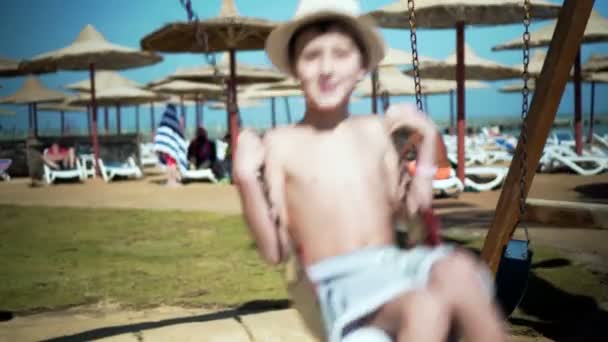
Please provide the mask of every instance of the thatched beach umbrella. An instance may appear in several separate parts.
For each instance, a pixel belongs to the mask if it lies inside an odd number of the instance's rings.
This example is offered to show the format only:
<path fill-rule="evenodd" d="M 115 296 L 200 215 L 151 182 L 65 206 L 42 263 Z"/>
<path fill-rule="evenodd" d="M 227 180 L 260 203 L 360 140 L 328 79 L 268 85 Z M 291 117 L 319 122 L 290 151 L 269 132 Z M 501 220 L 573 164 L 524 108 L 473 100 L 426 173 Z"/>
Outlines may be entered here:
<path fill-rule="evenodd" d="M 66 132 L 65 117 L 65 112 L 72 112 L 87 113 L 87 107 L 72 106 L 68 104 L 69 99 L 59 103 L 49 103 L 40 105 L 38 108 L 39 111 L 43 111 L 60 112 L 60 135 L 64 136 Z"/>
<path fill-rule="evenodd" d="M 142 49 L 166 52 L 199 52 L 208 53 L 224 51 L 229 51 L 229 71 L 227 79 L 228 93 L 227 99 L 228 103 L 228 124 L 231 136 L 232 155 L 235 155 L 238 130 L 238 112 L 236 82 L 237 84 L 236 57 L 235 50 L 260 50 L 264 49 L 266 38 L 277 24 L 269 20 L 240 16 L 233 0 L 223 0 L 219 15 L 213 18 L 185 23 L 172 23 L 148 35 L 141 42 Z M 186 0 L 186 6 L 189 10 L 189 16 L 193 16 L 191 9 L 191 2 Z"/>
<path fill-rule="evenodd" d="M 579 155 L 582 154 L 582 104 L 581 95 L 582 91 L 581 84 L 582 77 L 580 48 L 575 60 L 574 71 L 574 83 L 575 127 L 576 150 Z M 592 11 L 587 23 L 584 33 L 582 43 L 598 43 L 608 41 L 608 19 L 604 18 L 596 11 Z M 546 25 L 535 31 L 530 31 L 530 47 L 542 47 L 550 45 L 558 20 L 554 20 Z M 523 45 L 522 39 L 514 39 L 505 43 L 493 47 L 492 50 L 496 51 L 512 49 L 520 49 Z"/>
<path fill-rule="evenodd" d="M 241 95 L 247 99 L 270 99 L 271 109 L 271 124 L 273 128 L 276 127 L 276 98 L 283 98 L 287 101 L 288 97 L 299 97 L 303 96 L 303 92 L 299 88 L 285 89 L 287 88 L 282 89 L 262 88 L 253 86 L 241 93 Z M 291 115 L 288 102 L 286 102 L 286 114 L 288 123 L 291 123 Z"/>
<path fill-rule="evenodd" d="M 518 78 L 521 77 L 521 70 L 511 66 L 501 64 L 478 56 L 468 44 L 464 44 L 464 51 L 465 55 L 464 62 L 466 80 L 498 80 Z M 428 78 L 434 79 L 457 80 L 456 72 L 457 62 L 457 52 L 455 52 L 442 61 L 437 61 L 421 62 L 419 67 L 421 79 Z M 409 75 L 413 75 L 413 70 L 409 70 L 405 72 Z"/>
<path fill-rule="evenodd" d="M 96 91 L 98 91 L 123 86 L 135 88 L 143 88 L 143 85 L 135 81 L 125 77 L 115 71 L 103 70 L 96 72 L 94 78 Z M 90 93 L 91 89 L 91 84 L 89 78 L 66 85 L 64 88 L 79 92 Z"/>
<path fill-rule="evenodd" d="M 587 141 L 591 143 L 593 141 L 593 137 L 595 104 L 595 89 L 596 83 L 608 83 L 608 72 L 600 72 L 596 73 L 586 73 L 583 78 L 582 82 L 591 84 L 590 105 L 590 109 L 589 128 L 588 132 Z M 523 87 L 523 83 L 511 83 L 513 84 L 508 84 L 500 88 L 499 91 L 506 93 L 514 93 L 516 92 L 521 93 Z M 533 79 L 528 81 L 528 88 L 533 92 L 535 88 L 535 84 Z"/>
<path fill-rule="evenodd" d="M 123 86 L 102 90 L 96 93 L 95 99 L 100 105 L 127 104 L 133 105 L 165 100 L 170 97 L 150 91 L 137 88 Z M 93 97 L 89 94 L 81 94 L 69 102 L 70 105 L 88 105 L 92 103 Z"/>
<path fill-rule="evenodd" d="M 384 68 L 380 70 L 381 81 L 378 89 L 386 96 L 412 96 L 416 94 L 413 77 L 405 75 L 395 68 Z M 450 94 L 450 124 L 453 125 L 453 94 L 457 86 L 456 81 L 449 80 L 427 79 L 421 79 L 421 91 L 425 102 L 424 109 L 428 111 L 428 105 L 426 102 L 427 96 L 431 95 Z M 371 81 L 369 77 L 361 82 L 356 88 L 357 95 L 364 97 L 371 97 L 372 93 L 369 86 Z M 470 89 L 477 89 L 490 87 L 486 83 L 477 81 L 468 81 L 466 87 Z"/>
<path fill-rule="evenodd" d="M 436 62 L 422 62 L 419 66 L 420 75 L 421 79 L 430 78 L 435 79 L 454 80 L 458 81 L 462 77 L 462 85 L 457 84 L 458 118 L 457 128 L 458 134 L 458 172 L 459 178 L 464 177 L 464 160 L 465 150 L 464 145 L 465 119 L 466 117 L 464 88 L 467 86 L 464 80 L 496 80 L 516 78 L 521 77 L 521 71 L 513 67 L 505 65 L 479 57 L 474 52 L 467 44 L 463 44 L 462 52 L 464 57 L 462 59 L 463 67 L 459 67 L 460 60 L 458 56 L 458 52 L 455 52 L 442 61 Z M 458 70 L 462 70 L 463 76 L 456 75 Z M 413 75 L 413 70 L 410 70 L 406 73 Z M 463 91 L 459 92 L 460 86 Z"/>
<path fill-rule="evenodd" d="M 465 101 L 464 97 L 465 83 L 465 36 L 464 31 L 465 25 L 480 26 L 492 26 L 504 24 L 519 23 L 523 21 L 525 11 L 522 0 L 416 0 L 414 9 L 417 28 L 428 28 L 437 29 L 456 28 L 456 43 L 457 41 L 455 76 L 458 83 L 457 92 L 458 110 L 458 177 L 464 182 L 464 149 Z M 410 28 L 408 1 L 398 1 L 366 14 L 376 20 L 379 26 L 386 28 Z M 530 13 L 532 18 L 541 18 L 545 19 L 558 17 L 560 6 L 541 0 L 535 0 L 531 6 Z"/>
<path fill-rule="evenodd" d="M 137 105 L 144 104 L 156 101 L 161 101 L 165 100 L 169 97 L 167 96 L 138 88 L 123 86 L 116 87 L 107 89 L 96 92 L 95 101 L 90 94 L 81 94 L 69 102 L 70 105 L 89 105 L 94 101 L 103 106 L 116 106 L 117 110 L 117 117 L 120 117 L 120 105 Z M 139 108 L 136 107 L 136 126 L 139 126 Z M 117 122 L 117 128 L 119 135 L 120 133 L 120 122 Z"/>
<path fill-rule="evenodd" d="M 386 67 L 399 67 L 409 65 L 411 65 L 413 60 L 412 55 L 410 52 L 402 50 L 389 47 L 387 49 L 385 57 L 382 59 L 378 65 L 379 68 Z M 418 56 L 419 62 L 423 62 L 434 61 L 431 57 Z"/>
<path fill-rule="evenodd" d="M 46 65 L 55 67 L 62 70 L 88 70 L 90 79 L 92 121 L 91 126 L 93 147 L 95 158 L 99 158 L 99 146 L 97 136 L 97 111 L 95 77 L 95 69 L 108 70 L 116 70 L 139 67 L 157 63 L 163 59 L 159 56 L 149 52 L 145 52 L 110 43 L 91 25 L 86 25 L 74 42 L 66 47 L 34 57 L 27 63 L 27 67 L 34 68 Z"/>
<path fill-rule="evenodd" d="M 120 87 L 143 88 L 143 85 L 137 82 L 127 78 L 114 71 L 107 71 L 99 71 L 95 73 L 94 78 L 96 91 L 100 91 L 113 88 Z M 90 89 L 91 83 L 89 78 L 66 85 L 65 88 L 83 93 L 90 93 Z M 108 107 L 104 105 L 104 129 L 106 134 L 109 134 L 109 122 Z M 120 131 L 120 109 L 118 105 L 116 108 L 116 117 L 117 131 Z"/>
<path fill-rule="evenodd" d="M 251 99 L 243 98 L 238 100 L 238 104 L 239 108 L 248 108 L 259 107 L 263 105 L 261 101 Z M 217 102 L 213 101 L 215 102 L 208 102 L 207 105 L 210 109 L 218 110 L 222 110 L 227 108 L 227 106 L 226 102 Z"/>
<path fill-rule="evenodd" d="M 203 83 L 180 80 L 171 80 L 171 81 L 153 86 L 150 88 L 157 92 L 178 95 L 182 112 L 182 116 L 185 118 L 184 96 L 190 95 L 194 98 L 195 108 L 196 128 L 200 127 L 202 122 L 202 115 L 199 104 L 201 100 L 203 102 L 207 99 L 216 99 L 224 94 L 224 88 L 219 85 L 211 83 Z"/>
<path fill-rule="evenodd" d="M 0 103 L 19 104 L 27 104 L 29 117 L 28 118 L 28 127 L 31 135 L 36 136 L 38 131 L 37 118 L 37 107 L 38 103 L 57 102 L 63 101 L 67 94 L 49 88 L 44 86 L 36 76 L 28 76 L 23 83 L 22 87 L 12 95 L 0 99 Z"/>
<path fill-rule="evenodd" d="M 27 69 L 27 70 L 23 68 L 23 61 L 19 61 L 10 59 L 0 56 L 0 77 L 13 77 L 22 76 L 30 74 L 38 74 L 55 72 L 56 68 L 47 65 L 43 66 L 39 66 L 35 68 L 31 67 Z"/>
<path fill-rule="evenodd" d="M 19 65 L 19 61 L 14 60 L 6 58 L 0 56 L 0 76 L 3 77 L 10 77 L 19 76 L 20 74 Z"/>
<path fill-rule="evenodd" d="M 601 72 L 608 71 L 608 55 L 592 54 L 587 61 L 582 67 L 584 72 Z"/>
<path fill-rule="evenodd" d="M 230 77 L 230 62 L 228 54 L 223 54 L 216 66 L 205 65 L 196 67 L 180 68 L 174 73 L 169 76 L 170 79 L 191 81 L 195 82 L 216 83 L 222 83 L 223 80 Z M 239 86 L 248 85 L 259 83 L 279 82 L 284 80 L 286 76 L 271 68 L 263 66 L 258 66 L 250 65 L 238 62 L 235 62 L 236 73 L 235 80 Z"/>
<path fill-rule="evenodd" d="M 389 47 L 386 52 L 385 56 L 378 65 L 377 69 L 373 70 L 370 76 L 370 81 L 369 81 L 371 89 L 369 93 L 372 101 L 372 113 L 377 113 L 378 77 L 379 79 L 378 69 L 396 67 L 400 67 L 412 64 L 413 58 L 410 52 Z M 434 60 L 428 57 L 419 56 L 419 61 L 432 61 Z"/>

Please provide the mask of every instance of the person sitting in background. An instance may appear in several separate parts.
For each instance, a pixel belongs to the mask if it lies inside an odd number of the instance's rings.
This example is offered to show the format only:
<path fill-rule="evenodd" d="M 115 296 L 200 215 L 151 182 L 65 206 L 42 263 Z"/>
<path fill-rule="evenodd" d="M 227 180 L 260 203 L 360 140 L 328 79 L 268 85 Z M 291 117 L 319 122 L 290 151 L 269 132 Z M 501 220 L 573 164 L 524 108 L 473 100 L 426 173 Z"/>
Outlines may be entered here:
<path fill-rule="evenodd" d="M 60 146 L 58 142 L 53 142 L 46 152 L 43 156 L 44 162 L 50 167 L 56 170 L 67 170 L 75 168 L 75 151 L 73 147 L 68 147 L 70 148 Z"/>
<path fill-rule="evenodd" d="M 206 168 L 210 167 L 212 163 L 216 160 L 216 147 L 214 143 L 208 139 L 206 130 L 202 127 L 199 127 L 197 130 L 196 136 L 189 144 L 187 156 L 191 166 L 193 166 L 197 169 L 202 168 Z"/>

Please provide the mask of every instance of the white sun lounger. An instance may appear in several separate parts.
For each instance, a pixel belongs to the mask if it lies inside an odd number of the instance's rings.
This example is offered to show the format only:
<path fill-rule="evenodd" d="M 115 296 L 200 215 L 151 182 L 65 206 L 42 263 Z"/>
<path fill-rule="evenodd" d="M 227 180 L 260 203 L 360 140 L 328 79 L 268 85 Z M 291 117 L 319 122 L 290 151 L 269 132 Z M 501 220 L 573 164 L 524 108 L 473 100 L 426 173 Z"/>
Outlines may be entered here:
<path fill-rule="evenodd" d="M 210 168 L 203 168 L 205 169 L 189 170 L 185 170 L 181 172 L 182 180 L 207 180 L 213 183 L 219 182 L 218 181 Z"/>
<path fill-rule="evenodd" d="M 580 175 L 589 176 L 599 174 L 608 168 L 608 159 L 599 157 L 579 156 L 573 156 L 563 152 L 563 150 L 554 147 L 545 149 L 540 161 L 540 170 L 544 172 L 551 172 L 565 167 L 575 172 Z M 589 165 L 595 165 L 590 168 Z"/>
<path fill-rule="evenodd" d="M 94 155 L 92 154 L 82 154 L 77 157 L 81 160 L 80 161 L 81 165 L 83 174 L 84 174 L 84 179 L 90 178 L 88 177 L 95 178 L 96 176 L 96 172 L 95 168 Z"/>
<path fill-rule="evenodd" d="M 154 150 L 154 144 L 152 143 L 143 143 L 141 144 L 140 145 L 140 156 L 141 166 L 144 167 L 151 166 L 155 166 L 158 162 L 158 157 L 155 151 Z"/>
<path fill-rule="evenodd" d="M 105 182 L 110 182 L 113 178 L 117 176 L 130 177 L 141 178 L 143 175 L 141 171 L 135 162 L 134 157 L 129 157 L 125 163 L 116 164 L 112 163 L 104 163 L 100 157 L 98 160 L 100 171 Z"/>
<path fill-rule="evenodd" d="M 10 159 L 0 159 L 0 178 L 4 180 L 4 181 L 8 181 L 10 180 L 10 176 L 7 171 L 10 167 L 12 163 L 12 160 Z"/>
<path fill-rule="evenodd" d="M 499 187 L 503 183 L 508 171 L 508 169 L 504 167 L 465 167 L 465 186 L 471 188 L 476 191 L 489 191 Z M 489 176 L 492 178 L 490 181 L 483 183 L 477 182 L 470 177 L 481 178 L 485 178 Z"/>
<path fill-rule="evenodd" d="M 456 174 L 453 169 L 450 172 L 450 177 L 446 179 L 442 179 L 438 180 L 437 179 L 433 179 L 432 183 L 434 195 L 439 196 L 456 196 L 464 190 L 464 186 L 462 182 L 456 177 Z"/>
<path fill-rule="evenodd" d="M 76 158 L 75 163 L 75 168 L 67 170 L 56 170 L 49 167 L 43 160 L 44 179 L 47 184 L 52 184 L 57 179 L 77 179 L 82 182 L 86 179 L 80 162 L 78 158 Z M 43 155 L 46 156 L 49 150 L 44 148 Z"/>

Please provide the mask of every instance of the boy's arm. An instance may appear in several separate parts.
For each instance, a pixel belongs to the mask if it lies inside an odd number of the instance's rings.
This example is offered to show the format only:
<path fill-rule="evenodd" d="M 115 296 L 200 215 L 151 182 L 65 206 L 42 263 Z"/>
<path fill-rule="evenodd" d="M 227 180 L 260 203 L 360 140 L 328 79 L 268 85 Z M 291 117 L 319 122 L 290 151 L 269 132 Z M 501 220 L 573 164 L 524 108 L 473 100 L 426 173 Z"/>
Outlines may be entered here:
<path fill-rule="evenodd" d="M 410 104 L 397 104 L 389 107 L 385 116 L 385 123 L 390 135 L 400 129 L 406 129 L 420 133 L 423 138 L 418 151 L 417 166 L 427 167 L 431 167 L 435 165 L 435 156 L 437 133 L 437 128 L 429 118 L 423 113 L 418 111 L 416 107 Z"/>
<path fill-rule="evenodd" d="M 271 264 L 278 264 L 281 260 L 281 256 L 276 228 L 272 220 L 270 212 L 270 208 L 267 202 L 263 187 L 258 176 L 260 168 L 261 168 L 265 158 L 265 149 L 260 138 L 253 132 L 245 130 L 239 136 L 239 147 L 235 156 L 233 172 L 236 185 L 239 192 L 244 216 L 247 224 L 256 242 L 259 252 L 265 261 Z"/>
<path fill-rule="evenodd" d="M 277 140 L 276 136 L 271 133 L 265 136 L 264 141 L 267 151 L 266 155 L 264 173 L 264 178 L 268 193 L 267 192 L 270 209 L 270 213 L 273 226 L 277 235 L 279 252 L 279 261 L 281 262 L 286 260 L 290 250 L 290 244 L 288 236 L 288 217 L 286 204 L 285 183 L 285 171 L 282 162 L 284 159 L 280 151 L 282 144 Z"/>
<path fill-rule="evenodd" d="M 385 126 L 389 134 L 401 129 L 406 129 L 417 132 L 423 137 L 417 152 L 416 173 L 413 177 L 407 194 L 406 203 L 408 215 L 411 216 L 417 212 L 431 207 L 432 201 L 432 182 L 436 169 L 435 161 L 437 134 L 437 129 L 431 120 L 414 106 L 409 104 L 400 104 L 389 107 L 385 116 Z M 404 185 L 400 183 L 399 187 L 402 188 Z"/>

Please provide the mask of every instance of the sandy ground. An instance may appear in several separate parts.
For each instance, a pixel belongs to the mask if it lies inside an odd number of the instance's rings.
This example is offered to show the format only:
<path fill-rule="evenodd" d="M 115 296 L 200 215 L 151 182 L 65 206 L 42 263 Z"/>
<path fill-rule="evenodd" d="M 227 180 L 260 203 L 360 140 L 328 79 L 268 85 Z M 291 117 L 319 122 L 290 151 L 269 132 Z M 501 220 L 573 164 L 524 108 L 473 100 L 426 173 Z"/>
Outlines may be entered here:
<path fill-rule="evenodd" d="M 229 214 L 237 214 L 241 212 L 238 196 L 234 187 L 227 184 L 192 183 L 176 188 L 168 188 L 163 185 L 164 178 L 155 173 L 141 180 L 123 180 L 105 184 L 101 179 L 90 179 L 83 184 L 77 183 L 66 183 L 47 186 L 45 185 L 31 186 L 29 179 L 19 179 L 0 183 L 0 203 L 5 204 L 59 206 L 161 209 L 195 210 L 210 211 Z M 587 177 L 564 174 L 540 174 L 536 176 L 528 198 L 540 198 L 554 200 L 588 202 L 608 204 L 608 173 Z M 458 208 L 468 208 L 494 210 L 501 191 L 490 191 L 479 193 L 462 193 L 458 199 L 438 199 L 435 204 L 441 213 Z"/>
<path fill-rule="evenodd" d="M 138 311 L 125 310 L 114 305 L 105 303 L 96 305 L 19 317 L 7 322 L 0 322 L 0 341 L 36 341 L 58 336 L 64 336 L 54 341 L 75 341 L 108 338 L 113 341 L 190 340 L 189 329 L 196 329 L 197 340 L 238 341 L 253 340 L 252 335 L 267 336 L 259 322 L 252 325 L 245 336 L 225 335 L 226 331 L 242 331 L 243 321 L 230 312 L 210 313 L 192 309 L 164 307 Z M 234 186 L 199 183 L 194 183 L 178 188 L 167 188 L 161 185 L 163 177 L 153 176 L 143 180 L 131 181 L 120 181 L 107 184 L 98 179 L 88 181 L 84 184 L 66 184 L 32 187 L 27 179 L 17 179 L 7 183 L 0 183 L 0 203 L 5 204 L 85 207 L 137 208 L 161 210 L 200 210 L 231 214 L 240 214 L 240 204 Z M 608 230 L 590 230 L 542 227 L 530 225 L 532 242 L 557 247 L 581 262 L 603 272 L 608 272 Z M 481 193 L 464 193 L 457 199 L 439 199 L 435 201 L 436 210 L 441 216 L 445 228 L 480 236 L 484 235 L 491 221 L 500 191 Z M 608 204 L 608 175 L 585 177 L 564 174 L 550 175 L 541 174 L 536 176 L 529 198 L 600 203 Z M 272 321 L 293 320 L 293 312 L 286 312 L 278 318 L 256 318 L 267 324 Z M 267 341 L 293 340 L 298 341 L 310 341 L 308 337 L 299 337 L 294 339 L 260 338 L 254 340 Z M 512 337 L 511 341 L 549 341 L 539 337 Z M 219 338 L 204 338 L 199 334 L 202 330 Z M 175 330 L 175 335 L 167 335 L 168 326 Z M 216 323 L 198 326 L 203 321 L 211 321 Z M 280 331 L 280 324 L 273 327 L 274 331 Z"/>

